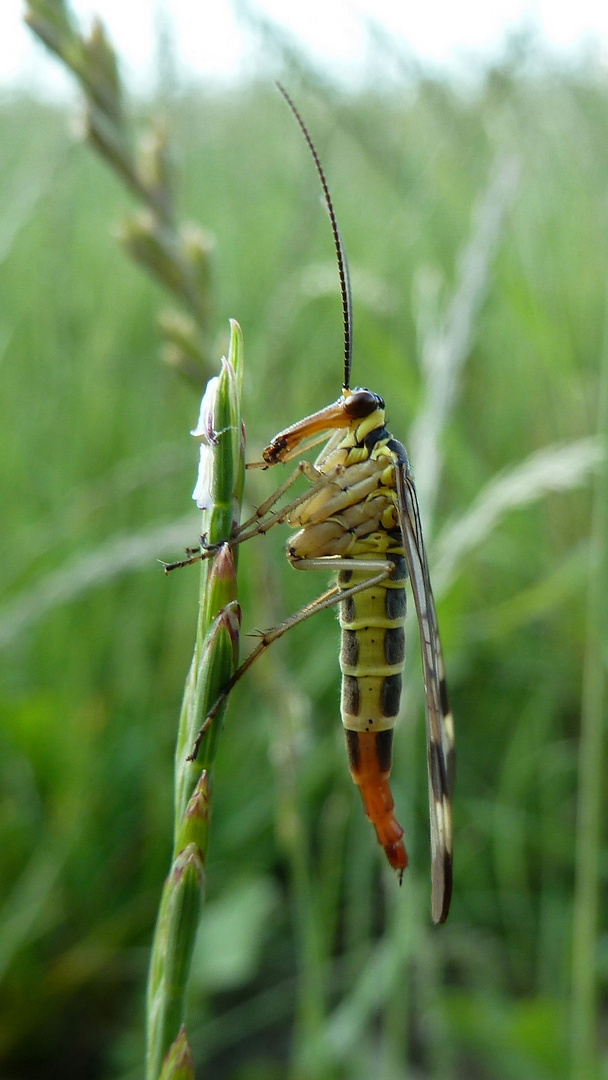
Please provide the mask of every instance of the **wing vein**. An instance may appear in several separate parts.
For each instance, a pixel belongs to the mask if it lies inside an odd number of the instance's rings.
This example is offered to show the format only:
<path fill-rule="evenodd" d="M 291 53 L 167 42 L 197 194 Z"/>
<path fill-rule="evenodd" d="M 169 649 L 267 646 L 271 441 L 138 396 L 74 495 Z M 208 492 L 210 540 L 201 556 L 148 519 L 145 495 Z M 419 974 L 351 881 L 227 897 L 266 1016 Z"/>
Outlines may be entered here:
<path fill-rule="evenodd" d="M 453 847 L 451 802 L 454 772 L 454 727 L 446 686 L 443 656 L 422 531 L 418 502 L 414 484 L 406 465 L 395 466 L 401 531 L 403 535 L 404 550 L 420 632 L 422 661 L 425 689 L 425 702 L 431 843 L 432 911 L 433 920 L 437 923 L 445 921 L 449 910 L 452 888 L 452 853 Z"/>

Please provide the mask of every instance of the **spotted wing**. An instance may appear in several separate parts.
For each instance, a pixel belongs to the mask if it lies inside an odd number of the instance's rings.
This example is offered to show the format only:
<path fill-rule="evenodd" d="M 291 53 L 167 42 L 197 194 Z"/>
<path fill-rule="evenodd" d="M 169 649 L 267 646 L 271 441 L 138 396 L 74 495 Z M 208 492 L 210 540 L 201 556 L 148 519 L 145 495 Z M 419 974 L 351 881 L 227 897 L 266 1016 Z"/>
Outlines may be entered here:
<path fill-rule="evenodd" d="M 447 692 L 443 657 L 422 532 L 418 502 L 414 484 L 404 463 L 395 467 L 401 531 L 403 535 L 404 549 L 420 631 L 422 660 L 426 698 L 426 724 L 432 867 L 432 916 L 435 923 L 443 923 L 448 915 L 452 889 L 452 818 L 451 801 L 454 773 L 454 725 Z"/>

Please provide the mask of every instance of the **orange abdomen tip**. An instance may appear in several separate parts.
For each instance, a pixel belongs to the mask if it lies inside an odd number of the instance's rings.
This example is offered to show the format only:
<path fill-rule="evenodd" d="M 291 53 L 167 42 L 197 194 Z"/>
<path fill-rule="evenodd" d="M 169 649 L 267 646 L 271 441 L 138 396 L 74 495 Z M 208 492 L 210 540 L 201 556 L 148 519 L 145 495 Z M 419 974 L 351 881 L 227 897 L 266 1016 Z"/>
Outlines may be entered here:
<path fill-rule="evenodd" d="M 390 865 L 399 872 L 400 881 L 408 862 L 407 853 L 402 839 L 404 831 L 394 816 L 394 802 L 388 780 L 390 775 L 392 758 L 392 729 L 375 732 L 360 732 L 346 729 L 346 735 L 350 769 L 353 780 L 360 790 L 366 815 L 373 824 L 380 844 L 384 850 Z"/>

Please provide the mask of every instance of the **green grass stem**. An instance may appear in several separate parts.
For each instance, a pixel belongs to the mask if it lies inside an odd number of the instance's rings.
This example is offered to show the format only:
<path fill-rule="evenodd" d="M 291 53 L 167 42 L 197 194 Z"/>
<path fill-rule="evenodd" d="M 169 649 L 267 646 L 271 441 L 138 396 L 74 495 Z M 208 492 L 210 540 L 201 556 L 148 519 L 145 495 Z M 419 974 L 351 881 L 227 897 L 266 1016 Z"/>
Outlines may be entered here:
<path fill-rule="evenodd" d="M 244 476 L 244 441 L 239 399 L 243 370 L 243 343 L 239 325 L 232 321 L 228 361 L 223 361 L 221 374 L 211 381 L 202 400 L 200 421 L 194 433 L 202 438 L 199 480 L 194 493 L 203 512 L 202 535 L 208 543 L 221 545 L 216 555 L 201 562 L 201 592 L 194 653 L 185 688 L 176 749 L 175 776 L 175 812 L 173 862 L 163 892 L 151 954 L 147 1001 L 147 1080 L 180 1075 L 177 1054 L 174 1074 L 169 1070 L 170 1052 L 185 1024 L 185 999 L 204 886 L 204 871 L 208 840 L 212 772 L 224 711 L 222 707 L 207 733 L 194 761 L 188 759 L 199 730 L 237 665 L 240 612 L 236 598 L 236 574 L 232 552 L 227 542 L 238 523 Z"/>
<path fill-rule="evenodd" d="M 589 553 L 589 572 L 578 769 L 578 807 L 576 831 L 575 880 L 572 938 L 572 977 L 571 1030 L 572 1080 L 591 1080 L 598 1075 L 599 998 L 598 993 L 598 919 L 600 899 L 600 870 L 602 863 L 603 815 L 605 784 L 606 670 L 607 663 L 608 619 L 606 601 L 608 587 L 608 334 L 603 352 L 598 399 L 597 438 L 604 446 L 604 458 L 594 478 Z"/>

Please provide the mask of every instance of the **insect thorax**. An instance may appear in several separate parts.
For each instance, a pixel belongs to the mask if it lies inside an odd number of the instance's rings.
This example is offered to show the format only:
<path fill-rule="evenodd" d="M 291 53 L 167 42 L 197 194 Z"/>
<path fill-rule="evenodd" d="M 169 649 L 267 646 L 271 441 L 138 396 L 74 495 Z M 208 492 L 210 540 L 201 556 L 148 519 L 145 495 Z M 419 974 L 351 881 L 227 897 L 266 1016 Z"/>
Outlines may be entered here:
<path fill-rule="evenodd" d="M 395 468 L 408 461 L 405 450 L 390 434 L 384 425 L 384 410 L 378 409 L 370 417 L 352 422 L 348 427 L 335 432 L 315 461 L 316 470 L 327 478 L 327 482 L 307 498 L 289 518 L 289 524 L 301 528 L 288 542 L 288 556 L 292 562 L 334 555 L 349 558 L 386 559 L 387 555 L 404 553 L 398 521 Z"/>

